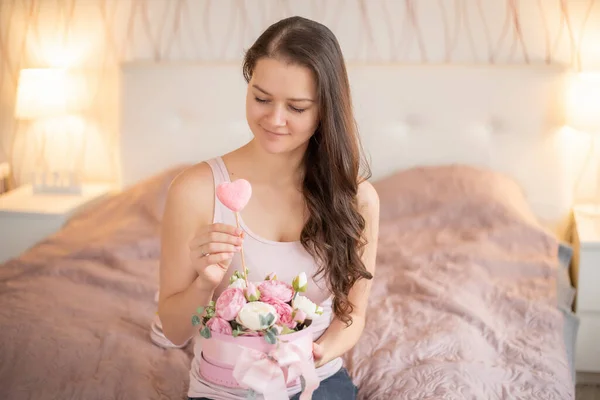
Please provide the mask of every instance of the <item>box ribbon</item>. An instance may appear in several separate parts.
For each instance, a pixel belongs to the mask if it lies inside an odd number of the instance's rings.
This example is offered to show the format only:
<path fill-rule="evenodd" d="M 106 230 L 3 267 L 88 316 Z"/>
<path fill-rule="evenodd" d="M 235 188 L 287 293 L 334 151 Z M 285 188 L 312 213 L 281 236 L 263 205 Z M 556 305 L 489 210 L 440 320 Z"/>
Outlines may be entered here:
<path fill-rule="evenodd" d="M 301 376 L 304 378 L 305 384 L 299 400 L 310 400 L 314 391 L 319 385 L 319 381 L 314 364 L 310 359 L 306 359 L 299 347 L 292 343 L 286 342 L 279 342 L 276 348 L 267 353 L 242 346 L 242 351 L 234 367 L 233 375 L 241 387 L 251 389 L 263 395 L 265 400 L 288 400 L 287 384 Z M 287 374 L 282 370 L 287 366 Z"/>

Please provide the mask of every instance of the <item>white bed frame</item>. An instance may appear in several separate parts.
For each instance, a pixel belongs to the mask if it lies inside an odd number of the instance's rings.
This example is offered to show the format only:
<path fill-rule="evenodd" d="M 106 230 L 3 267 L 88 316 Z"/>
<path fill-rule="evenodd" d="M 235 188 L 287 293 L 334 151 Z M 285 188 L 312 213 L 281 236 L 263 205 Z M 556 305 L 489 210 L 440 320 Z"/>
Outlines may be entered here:
<path fill-rule="evenodd" d="M 352 65 L 348 66 L 356 116 L 366 153 L 371 162 L 374 180 L 405 168 L 420 165 L 460 163 L 486 167 L 509 174 L 522 186 L 533 209 L 543 223 L 562 236 L 572 206 L 574 177 L 569 174 L 565 164 L 568 155 L 561 149 L 559 131 L 564 122 L 563 101 L 568 72 L 560 66 L 537 66 L 401 65 Z M 230 151 L 248 141 L 251 135 L 245 120 L 245 83 L 242 77 L 241 64 L 171 63 L 162 64 L 136 63 L 123 65 L 120 84 L 120 183 L 124 188 L 174 165 L 198 162 Z"/>

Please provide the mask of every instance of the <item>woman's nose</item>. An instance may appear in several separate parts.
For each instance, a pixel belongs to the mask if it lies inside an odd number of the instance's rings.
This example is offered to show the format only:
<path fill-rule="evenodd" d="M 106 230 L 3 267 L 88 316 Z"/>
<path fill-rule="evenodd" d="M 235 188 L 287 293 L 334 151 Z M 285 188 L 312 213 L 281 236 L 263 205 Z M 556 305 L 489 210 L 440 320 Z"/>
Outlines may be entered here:
<path fill-rule="evenodd" d="M 272 126 L 276 127 L 285 126 L 286 122 L 285 110 L 280 106 L 277 106 L 273 107 L 271 112 L 269 116 L 268 115 L 269 122 Z"/>

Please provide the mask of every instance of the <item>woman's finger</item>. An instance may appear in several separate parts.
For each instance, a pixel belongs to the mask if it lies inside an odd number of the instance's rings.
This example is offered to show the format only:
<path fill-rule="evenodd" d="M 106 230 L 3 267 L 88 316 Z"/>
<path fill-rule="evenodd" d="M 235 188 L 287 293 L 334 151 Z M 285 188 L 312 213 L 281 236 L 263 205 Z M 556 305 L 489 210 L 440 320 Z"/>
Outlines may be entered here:
<path fill-rule="evenodd" d="M 218 265 L 223 262 L 232 258 L 234 253 L 217 253 L 215 254 L 210 254 L 206 256 L 197 259 L 197 267 L 201 269 L 205 268 L 211 265 Z"/>
<path fill-rule="evenodd" d="M 234 236 L 226 233 L 216 232 L 208 232 L 193 239 L 190 243 L 190 250 L 194 250 L 205 245 L 209 243 L 221 243 L 235 245 L 241 245 L 243 241 L 242 237 L 238 236 Z"/>
<path fill-rule="evenodd" d="M 206 256 L 207 254 L 228 253 L 233 253 L 237 252 L 241 250 L 241 246 L 237 245 L 222 243 L 218 243 L 212 242 L 204 245 L 199 246 L 198 248 L 192 251 L 198 256 Z"/>
<path fill-rule="evenodd" d="M 227 233 L 233 235 L 240 235 L 242 230 L 232 225 L 221 223 L 215 223 L 202 226 L 197 232 L 199 235 L 210 232 L 218 232 Z"/>

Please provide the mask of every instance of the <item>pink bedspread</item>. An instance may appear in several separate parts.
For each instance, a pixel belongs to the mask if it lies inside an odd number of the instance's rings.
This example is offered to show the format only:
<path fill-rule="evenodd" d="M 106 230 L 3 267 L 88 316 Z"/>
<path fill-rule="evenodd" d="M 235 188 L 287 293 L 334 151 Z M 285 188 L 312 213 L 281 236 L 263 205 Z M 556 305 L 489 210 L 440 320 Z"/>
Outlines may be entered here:
<path fill-rule="evenodd" d="M 360 389 L 360 399 L 574 399 L 574 392 L 563 337 L 563 318 L 556 305 L 557 242 L 535 224 L 517 189 L 500 177 L 483 174 L 479 171 L 457 167 L 442 169 L 416 169 L 379 184 L 382 212 L 378 263 L 366 330 L 358 345 L 347 355 L 347 365 Z"/>
<path fill-rule="evenodd" d="M 14 400 L 39 399 L 81 400 L 136 399 L 181 399 L 186 395 L 191 350 L 164 350 L 154 345 L 149 339 L 149 327 L 156 310 L 154 298 L 158 286 L 159 218 L 167 187 L 174 173 L 166 173 L 113 198 L 75 219 L 60 232 L 17 259 L 0 266 L 0 399 Z"/>
<path fill-rule="evenodd" d="M 376 279 L 369 309 L 368 328 L 357 346 L 347 356 L 347 366 L 359 386 L 361 399 L 572 399 L 573 389 L 561 334 L 562 318 L 555 305 L 556 242 L 532 223 L 517 196 L 512 196 L 500 185 L 472 181 L 468 171 L 450 169 L 436 172 L 416 171 L 403 175 L 399 181 L 382 182 L 378 187 L 382 203 L 381 235 Z M 107 201 L 72 221 L 65 229 L 17 259 L 0 267 L 0 399 L 185 399 L 191 350 L 164 350 L 151 344 L 148 329 L 155 312 L 154 295 L 158 285 L 159 226 L 166 189 L 176 171 L 169 171 Z"/>

